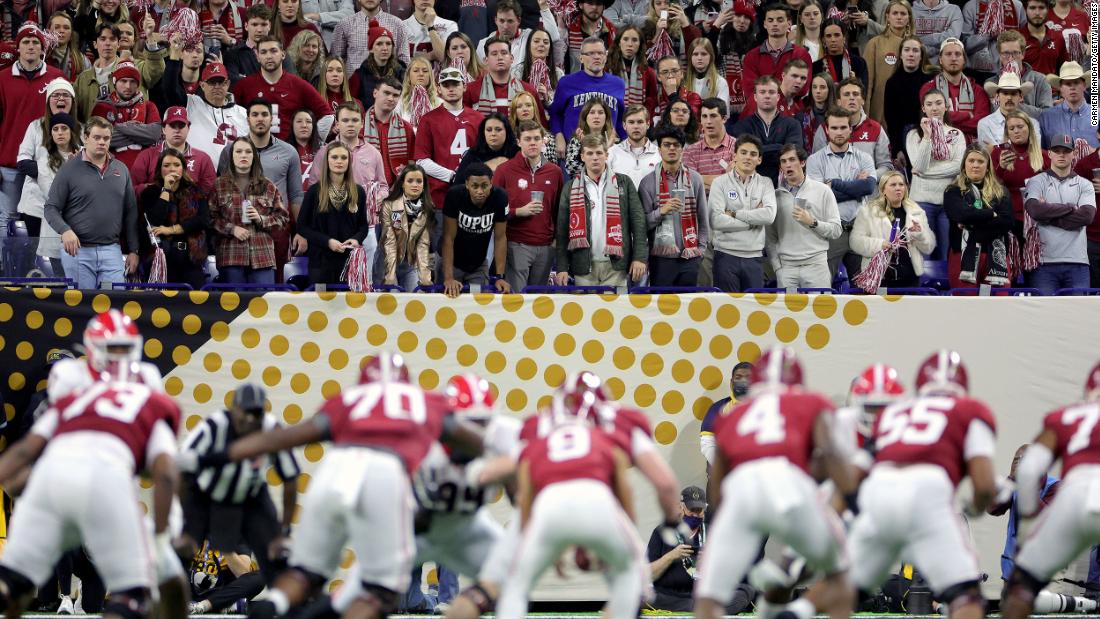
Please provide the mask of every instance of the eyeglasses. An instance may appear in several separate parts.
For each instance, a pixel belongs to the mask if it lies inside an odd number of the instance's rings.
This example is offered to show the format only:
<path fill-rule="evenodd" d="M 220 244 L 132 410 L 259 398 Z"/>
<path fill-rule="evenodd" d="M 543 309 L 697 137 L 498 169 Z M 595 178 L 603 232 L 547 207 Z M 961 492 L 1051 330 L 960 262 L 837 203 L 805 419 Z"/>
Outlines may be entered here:
<path fill-rule="evenodd" d="M 679 75 L 682 71 L 679 69 L 666 69 L 668 70 L 663 70 L 659 72 L 659 76 L 664 77 Z"/>
<path fill-rule="evenodd" d="M 50 95 L 50 99 L 56 99 L 54 100 L 65 99 L 71 99 L 72 95 L 66 92 L 57 92 Z"/>

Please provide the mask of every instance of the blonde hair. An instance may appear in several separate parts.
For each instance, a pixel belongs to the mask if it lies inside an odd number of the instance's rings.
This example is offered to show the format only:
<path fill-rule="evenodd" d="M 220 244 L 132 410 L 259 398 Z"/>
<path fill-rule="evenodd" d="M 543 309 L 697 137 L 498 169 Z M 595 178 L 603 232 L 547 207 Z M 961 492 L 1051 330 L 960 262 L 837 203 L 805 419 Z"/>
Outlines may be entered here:
<path fill-rule="evenodd" d="M 545 124 L 538 114 L 538 101 L 530 92 L 522 91 L 515 96 L 511 102 L 508 117 L 514 131 L 518 131 L 518 126 L 521 121 L 518 117 L 517 111 L 519 102 L 525 98 L 530 98 L 535 115 L 532 119 L 537 122 L 545 128 Z"/>
<path fill-rule="evenodd" d="M 1017 119 L 1022 121 L 1027 128 L 1028 132 L 1028 142 L 1027 147 L 1028 161 L 1032 169 L 1037 172 L 1041 171 L 1044 166 L 1042 151 L 1039 139 L 1036 132 L 1029 115 L 1019 110 L 1015 110 L 1005 114 L 1005 122 L 1004 141 L 1009 142 L 1007 123 L 1011 119 Z"/>
<path fill-rule="evenodd" d="M 650 34 L 650 40 L 648 44 L 652 44 L 656 37 L 657 31 L 656 25 L 659 20 L 659 16 L 655 6 L 655 0 L 649 0 L 649 7 L 647 13 L 647 31 L 649 26 L 652 25 L 652 30 Z M 682 27 L 679 21 L 672 18 L 670 13 L 667 23 L 667 33 L 674 39 L 682 36 Z M 647 41 L 643 41 L 639 53 L 643 53 L 647 47 Z M 671 8 L 672 3 L 678 0 L 671 0 L 670 5 Z"/>
<path fill-rule="evenodd" d="M 326 60 L 325 47 L 322 37 L 312 30 L 305 29 L 301 31 L 294 36 L 286 50 L 288 56 L 294 65 L 295 71 L 298 76 L 308 81 L 317 74 L 321 75 L 321 82 L 324 82 L 323 76 Z M 316 61 L 307 65 L 301 58 L 301 51 L 311 40 L 316 40 L 319 49 Z"/>
<path fill-rule="evenodd" d="M 349 213 L 358 213 L 358 187 L 353 178 L 351 169 L 353 156 L 349 148 L 341 142 L 336 141 L 329 144 L 320 163 L 320 175 L 317 213 L 324 213 L 337 207 L 330 201 L 330 191 L 332 184 L 329 168 L 328 157 L 335 149 L 343 149 L 348 155 L 348 168 L 344 175 L 343 183 L 347 190 L 347 198 L 346 207 Z"/>
<path fill-rule="evenodd" d="M 889 31 L 889 27 L 886 23 L 889 12 L 895 6 L 900 6 L 905 9 L 908 15 L 908 24 L 901 34 L 902 38 L 914 34 L 914 16 L 911 3 L 906 0 L 891 0 L 883 11 L 884 31 Z"/>
<path fill-rule="evenodd" d="M 335 62 L 339 64 L 341 70 L 342 82 L 340 89 L 340 93 L 344 101 L 354 101 L 355 99 L 351 93 L 344 60 L 336 56 L 332 56 L 323 61 L 318 91 L 324 96 L 328 92 L 328 87 L 326 77 L 329 64 Z"/>
<path fill-rule="evenodd" d="M 1005 188 L 996 175 L 991 155 L 985 148 L 978 144 L 973 144 L 966 149 L 957 177 L 953 184 L 965 195 L 968 191 L 971 183 L 966 174 L 966 161 L 972 155 L 980 155 L 986 163 L 986 171 L 984 176 L 981 180 L 982 186 L 981 197 L 984 208 L 992 208 L 992 204 L 1003 199 L 1006 194 Z"/>
<path fill-rule="evenodd" d="M 426 55 L 422 54 L 417 54 L 410 61 L 405 71 L 402 87 L 402 91 L 399 100 L 399 106 L 403 109 L 409 109 L 412 94 L 415 87 L 411 84 L 412 74 L 412 68 L 416 65 L 422 65 L 428 69 L 428 78 L 425 87 L 429 98 L 430 106 L 433 109 L 440 104 L 440 99 L 437 93 L 436 86 L 436 81 L 433 74 L 432 64 Z"/>
<path fill-rule="evenodd" d="M 909 192 L 909 185 L 903 173 L 895 170 L 891 170 L 883 175 L 878 182 L 878 192 L 875 198 L 868 203 L 868 207 L 872 214 L 876 214 L 884 216 L 893 221 L 894 217 L 893 210 L 889 205 L 884 193 L 887 184 L 891 179 L 896 177 L 900 178 L 905 186 L 905 193 L 902 198 L 901 205 L 905 210 L 910 211 L 920 207 L 911 198 Z"/>
<path fill-rule="evenodd" d="M 705 37 L 698 37 L 693 41 L 687 54 L 689 67 L 684 85 L 689 91 L 695 91 L 696 71 L 694 67 L 691 63 L 691 57 L 694 53 L 696 49 L 702 47 L 708 54 L 710 59 L 705 72 L 706 86 L 709 98 L 718 96 L 718 81 L 725 78 L 720 76 L 717 67 L 717 58 L 714 46 L 710 40 Z"/>

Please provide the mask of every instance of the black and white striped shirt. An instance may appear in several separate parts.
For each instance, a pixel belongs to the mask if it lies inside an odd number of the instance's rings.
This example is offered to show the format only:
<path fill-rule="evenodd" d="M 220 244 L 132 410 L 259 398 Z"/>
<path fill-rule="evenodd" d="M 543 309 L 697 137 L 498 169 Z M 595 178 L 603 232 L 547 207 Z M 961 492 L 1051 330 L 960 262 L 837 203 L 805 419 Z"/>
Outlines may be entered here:
<path fill-rule="evenodd" d="M 195 479 L 200 490 L 216 503 L 240 504 L 267 490 L 267 467 L 249 461 L 226 464 L 217 468 L 206 468 L 197 472 Z M 228 411 L 218 410 L 206 418 L 186 437 L 181 452 L 190 452 L 197 456 L 224 450 L 238 437 L 234 429 Z M 284 450 L 271 455 L 270 462 L 282 480 L 296 479 L 301 470 L 292 451 Z M 280 426 L 278 421 L 271 415 L 264 415 L 261 431 L 267 432 Z"/>

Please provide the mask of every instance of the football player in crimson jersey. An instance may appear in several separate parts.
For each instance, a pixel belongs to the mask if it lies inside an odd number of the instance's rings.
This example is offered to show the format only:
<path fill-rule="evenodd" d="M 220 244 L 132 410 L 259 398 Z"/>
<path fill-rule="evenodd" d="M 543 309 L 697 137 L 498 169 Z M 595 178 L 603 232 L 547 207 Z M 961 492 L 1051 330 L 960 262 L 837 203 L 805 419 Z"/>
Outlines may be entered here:
<path fill-rule="evenodd" d="M 1017 468 L 1018 509 L 1022 518 L 1034 517 L 1039 508 L 1039 492 L 1045 474 L 1055 460 L 1062 459 L 1062 482 L 1055 500 L 1041 513 L 1019 552 L 1001 604 L 1003 616 L 1007 619 L 1023 619 L 1033 611 L 1036 596 L 1057 571 L 1065 567 L 1084 549 L 1100 541 L 1100 491 L 1100 426 L 1100 363 L 1091 370 L 1086 382 L 1084 401 L 1055 410 L 1044 418 L 1042 431 L 1025 453 Z"/>
<path fill-rule="evenodd" d="M 410 477 L 438 439 L 474 456 L 482 449 L 481 433 L 450 413 L 450 407 L 444 395 L 424 391 L 410 382 L 408 371 L 400 355 L 382 352 L 364 362 L 358 384 L 327 400 L 312 419 L 291 427 L 253 434 L 232 443 L 227 453 L 210 456 L 212 465 L 227 460 L 238 461 L 327 439 L 335 445 L 320 465 L 304 502 L 290 552 L 289 569 L 278 576 L 267 600 L 250 605 L 250 615 L 260 617 L 280 616 L 315 595 L 336 570 L 345 544 L 369 562 L 359 564 L 362 592 L 348 604 L 344 617 L 363 619 L 382 619 L 395 609 L 400 595 L 408 588 L 415 551 L 413 525 L 413 498 Z"/>
<path fill-rule="evenodd" d="M 48 402 L 54 403 L 75 391 L 90 386 L 104 374 L 114 375 L 123 371 L 128 374 L 127 381 L 140 383 L 156 391 L 164 391 L 161 373 L 155 365 L 141 361 L 142 349 L 141 338 L 132 322 L 124 323 L 122 314 L 115 309 L 90 320 L 83 334 L 83 345 L 86 356 L 80 359 L 69 358 L 57 362 L 52 366 L 47 382 Z"/>
<path fill-rule="evenodd" d="M 953 504 L 955 490 L 963 476 L 971 477 L 974 498 L 968 512 L 981 514 L 995 497 L 997 485 L 994 477 L 992 458 L 995 447 L 995 422 L 992 412 L 981 402 L 968 396 L 968 374 L 957 352 L 941 349 L 927 358 L 920 366 L 915 383 L 917 396 L 888 406 L 877 418 L 873 430 L 875 457 L 870 473 L 860 488 L 859 513 L 849 534 L 849 553 L 853 560 L 851 572 L 852 583 L 861 590 L 870 590 L 880 585 L 903 552 L 928 581 L 936 598 L 948 606 L 948 615 L 957 619 L 974 619 L 984 616 L 984 601 L 979 588 L 981 577 L 977 558 L 965 533 L 966 528 Z"/>
<path fill-rule="evenodd" d="M 437 217 L 441 217 L 447 191 L 463 155 L 477 141 L 477 129 L 483 118 L 482 114 L 462 104 L 465 85 L 461 71 L 455 68 L 444 68 L 439 75 L 439 95 L 444 103 L 424 115 L 418 127 L 414 151 L 414 160 L 428 172 L 432 200 L 436 207 Z M 436 229 L 441 232 L 443 219 L 437 219 Z"/>
<path fill-rule="evenodd" d="M 12 521 L 10 534 L 0 566 L 0 604 L 15 615 L 35 586 L 42 586 L 53 574 L 54 566 L 64 551 L 83 543 L 111 594 L 104 608 L 104 616 L 121 619 L 139 619 L 149 613 L 150 591 L 154 584 L 154 573 L 183 575 L 169 534 L 169 511 L 179 484 L 175 458 L 180 409 L 169 397 L 142 384 L 127 381 L 135 371 L 131 343 L 141 350 L 141 337 L 130 318 L 113 309 L 93 319 L 107 340 L 125 343 L 105 346 L 102 359 L 92 356 L 88 361 L 103 369 L 94 383 L 57 400 L 35 424 L 28 435 L 0 455 L 0 481 L 7 489 L 28 465 L 35 465 Z M 151 541 L 134 483 L 135 473 L 150 470 L 153 481 L 153 530 L 155 541 Z M 181 580 L 172 594 L 174 617 L 186 613 L 186 600 Z"/>
<path fill-rule="evenodd" d="M 825 397 L 802 389 L 802 368 L 791 349 L 776 347 L 766 352 L 754 367 L 750 399 L 723 410 L 715 424 L 717 451 L 711 471 L 709 497 L 717 507 L 711 529 L 711 538 L 698 566 L 699 578 L 695 588 L 695 616 L 699 619 L 715 619 L 722 615 L 736 586 L 751 567 L 766 536 L 772 536 L 787 544 L 825 577 L 778 616 L 811 617 L 817 608 L 834 616 L 849 614 L 854 600 L 845 575 L 846 564 L 842 526 L 835 512 L 819 499 L 817 485 L 809 473 L 813 458 L 820 457 L 825 472 L 842 487 L 847 482 L 848 468 L 833 439 L 833 406 Z"/>

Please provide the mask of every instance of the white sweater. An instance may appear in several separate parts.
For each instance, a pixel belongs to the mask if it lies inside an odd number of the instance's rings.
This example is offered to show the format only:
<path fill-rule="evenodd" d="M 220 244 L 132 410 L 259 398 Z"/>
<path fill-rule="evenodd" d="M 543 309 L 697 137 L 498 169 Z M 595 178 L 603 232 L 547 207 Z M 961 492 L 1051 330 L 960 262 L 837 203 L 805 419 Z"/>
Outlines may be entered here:
<path fill-rule="evenodd" d="M 765 245 L 765 227 L 774 221 L 777 208 L 774 187 L 770 179 L 755 172 L 745 184 L 738 179 L 735 172 L 727 172 L 713 181 L 708 200 L 713 246 L 715 250 L 737 257 L 750 258 L 762 256 Z"/>
<path fill-rule="evenodd" d="M 949 158 L 940 162 L 932 158 L 932 144 L 928 136 L 921 140 L 916 129 L 910 130 L 906 140 L 906 149 L 912 166 L 913 176 L 910 196 L 914 201 L 938 205 L 943 205 L 944 192 L 954 178 L 959 174 L 966 147 L 966 137 L 957 129 L 948 128 L 949 144 Z"/>
<path fill-rule="evenodd" d="M 48 159 L 49 155 L 45 147 L 38 145 L 34 156 L 38 166 L 38 174 L 37 179 L 29 177 L 25 178 L 20 201 L 17 212 L 42 219 L 40 233 L 40 240 L 36 255 L 54 258 L 60 258 L 61 245 L 60 236 L 49 224 L 44 217 L 44 205 L 56 174 L 50 167 Z M 36 122 L 33 127 L 38 128 Z"/>
<path fill-rule="evenodd" d="M 855 221 L 850 236 L 850 249 L 863 257 L 861 268 L 866 268 L 872 257 L 882 250 L 882 242 L 889 240 L 893 223 L 890 219 L 877 208 L 873 208 L 871 202 L 861 206 Z M 910 255 L 915 273 L 919 276 L 924 273 L 923 256 L 930 254 L 935 247 L 936 241 L 934 233 L 930 228 L 924 211 L 913 200 L 905 201 L 906 227 L 912 227 L 915 223 L 920 225 L 920 232 L 912 236 L 910 242 Z"/>

